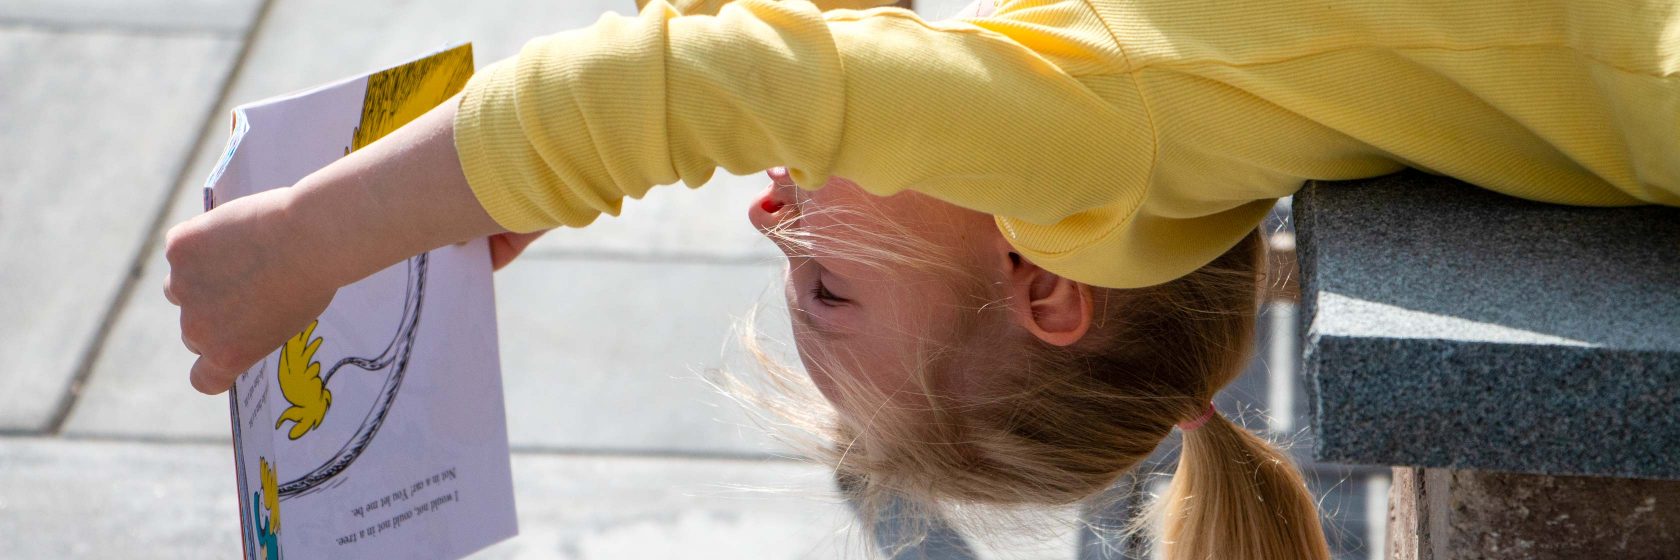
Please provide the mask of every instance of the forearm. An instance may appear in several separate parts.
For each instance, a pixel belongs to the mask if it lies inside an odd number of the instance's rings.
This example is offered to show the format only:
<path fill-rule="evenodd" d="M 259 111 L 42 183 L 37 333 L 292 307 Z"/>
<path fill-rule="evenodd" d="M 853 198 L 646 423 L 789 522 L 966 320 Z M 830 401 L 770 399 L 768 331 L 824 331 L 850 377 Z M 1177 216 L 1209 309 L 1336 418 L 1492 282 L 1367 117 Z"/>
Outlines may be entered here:
<path fill-rule="evenodd" d="M 347 285 L 406 258 L 442 246 L 505 231 L 489 217 L 475 198 L 463 174 L 454 144 L 453 121 L 458 101 L 453 97 L 404 127 L 304 178 L 291 191 L 285 220 L 302 239 L 295 246 L 311 251 L 316 267 L 335 286 Z"/>

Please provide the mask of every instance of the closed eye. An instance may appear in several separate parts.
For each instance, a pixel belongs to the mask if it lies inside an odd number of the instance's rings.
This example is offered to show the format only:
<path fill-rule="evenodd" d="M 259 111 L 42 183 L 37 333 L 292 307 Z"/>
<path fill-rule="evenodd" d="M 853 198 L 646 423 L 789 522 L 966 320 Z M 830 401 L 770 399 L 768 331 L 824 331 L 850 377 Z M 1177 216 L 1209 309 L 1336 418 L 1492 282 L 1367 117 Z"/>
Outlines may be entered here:
<path fill-rule="evenodd" d="M 851 302 L 851 300 L 836 295 L 829 290 L 822 280 L 820 273 L 816 278 L 815 284 L 811 291 L 813 299 L 823 305 L 830 307 L 835 307 L 846 304 Z"/>

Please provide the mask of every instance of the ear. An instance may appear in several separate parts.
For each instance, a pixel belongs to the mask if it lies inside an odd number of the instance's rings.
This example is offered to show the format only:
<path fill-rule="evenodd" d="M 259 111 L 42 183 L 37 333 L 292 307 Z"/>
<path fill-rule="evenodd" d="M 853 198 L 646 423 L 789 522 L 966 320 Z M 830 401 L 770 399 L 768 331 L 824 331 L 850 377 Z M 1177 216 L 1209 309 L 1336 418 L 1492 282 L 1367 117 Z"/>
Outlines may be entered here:
<path fill-rule="evenodd" d="M 1012 304 L 1010 308 L 1016 322 L 1044 342 L 1057 346 L 1069 346 L 1079 341 L 1091 327 L 1093 308 L 1093 294 L 1088 285 L 1059 276 L 1028 261 L 1018 253 L 1009 250 L 1006 256 L 1007 277 L 1006 290 Z"/>

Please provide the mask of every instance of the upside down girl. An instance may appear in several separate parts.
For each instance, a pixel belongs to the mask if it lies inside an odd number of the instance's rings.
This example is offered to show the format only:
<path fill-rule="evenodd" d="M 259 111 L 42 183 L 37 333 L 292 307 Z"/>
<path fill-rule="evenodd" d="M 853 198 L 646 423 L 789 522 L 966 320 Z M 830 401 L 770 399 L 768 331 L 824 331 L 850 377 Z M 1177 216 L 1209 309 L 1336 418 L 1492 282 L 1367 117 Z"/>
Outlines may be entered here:
<path fill-rule="evenodd" d="M 931 24 L 900 8 L 849 10 L 875 1 L 694 1 L 679 8 L 655 0 L 633 17 L 606 16 L 590 27 L 540 38 L 476 76 L 460 97 L 294 185 L 230 202 L 169 231 L 167 296 L 182 307 L 183 342 L 200 356 L 190 376 L 195 388 L 213 394 L 320 314 L 338 287 L 429 249 L 488 234 L 499 266 L 548 228 L 583 227 L 660 184 L 704 184 L 719 167 L 738 174 L 769 169 L 772 186 L 749 210 L 749 219 L 788 254 L 787 296 L 800 358 L 812 384 L 833 408 L 831 434 L 846 446 L 831 459 L 865 506 L 891 493 L 927 503 L 1068 504 L 1094 495 L 1148 455 L 1178 425 L 1185 447 L 1159 513 L 1167 558 L 1329 558 L 1313 501 L 1294 466 L 1271 444 L 1212 410 L 1211 396 L 1237 376 L 1250 345 L 1260 283 L 1258 223 L 1275 202 L 1308 181 L 1366 178 L 1413 167 L 1514 196 L 1572 206 L 1680 205 L 1680 9 L 1674 2 L 1526 0 L 1388 1 L 987 0 L 971 17 Z"/>

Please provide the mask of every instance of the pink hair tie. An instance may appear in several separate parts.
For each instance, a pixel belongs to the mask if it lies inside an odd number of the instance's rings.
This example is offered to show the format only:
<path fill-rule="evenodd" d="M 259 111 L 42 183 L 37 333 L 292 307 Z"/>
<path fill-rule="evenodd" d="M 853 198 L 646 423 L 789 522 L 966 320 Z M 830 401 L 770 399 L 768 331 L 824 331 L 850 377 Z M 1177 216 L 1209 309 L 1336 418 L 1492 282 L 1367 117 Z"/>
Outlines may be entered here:
<path fill-rule="evenodd" d="M 1192 431 L 1201 427 L 1214 416 L 1215 412 L 1214 404 L 1210 401 L 1205 412 L 1198 418 L 1194 420 L 1177 424 L 1179 428 L 1187 432 Z"/>

